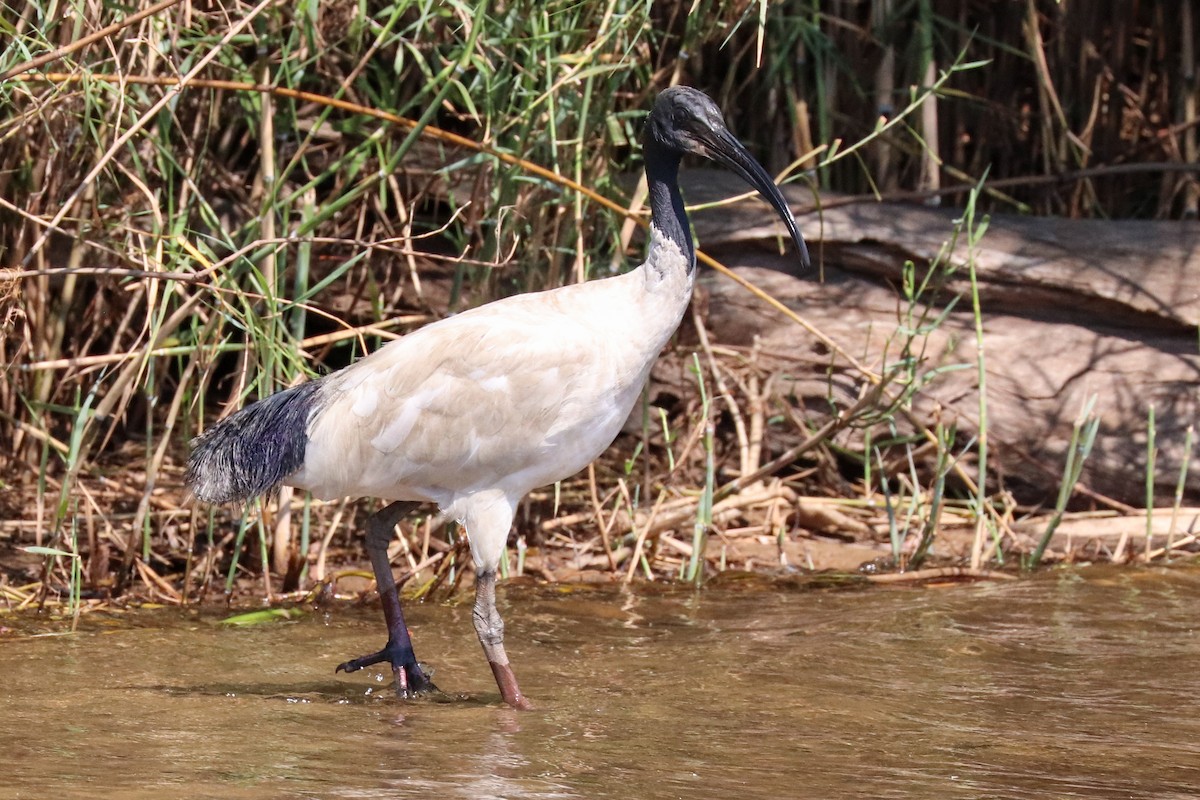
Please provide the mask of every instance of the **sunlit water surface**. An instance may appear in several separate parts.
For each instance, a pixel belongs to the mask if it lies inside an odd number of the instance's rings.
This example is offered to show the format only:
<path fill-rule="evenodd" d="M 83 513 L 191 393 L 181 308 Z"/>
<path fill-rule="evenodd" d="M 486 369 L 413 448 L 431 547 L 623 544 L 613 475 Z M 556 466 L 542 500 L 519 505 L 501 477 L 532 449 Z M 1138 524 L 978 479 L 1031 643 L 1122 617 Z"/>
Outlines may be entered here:
<path fill-rule="evenodd" d="M 502 707 L 472 630 L 468 605 L 414 605 L 408 612 L 419 655 L 436 668 L 435 681 L 452 696 L 443 702 L 399 703 L 380 674 L 334 675 L 334 665 L 382 644 L 382 622 L 373 606 L 312 613 L 297 621 L 237 630 L 220 625 L 220 612 L 140 612 L 118 616 L 90 615 L 75 636 L 0 636 L 0 797 L 59 798 L 640 798 L 1190 798 L 1200 796 L 1200 722 L 1195 684 L 1200 668 L 1200 570 L 1063 572 L 1015 582 L 938 588 L 835 591 L 747 588 L 592 590 L 514 587 L 502 592 L 510 655 L 536 711 L 518 712 Z M 20 618 L 0 617 L 0 626 L 29 627 Z"/>

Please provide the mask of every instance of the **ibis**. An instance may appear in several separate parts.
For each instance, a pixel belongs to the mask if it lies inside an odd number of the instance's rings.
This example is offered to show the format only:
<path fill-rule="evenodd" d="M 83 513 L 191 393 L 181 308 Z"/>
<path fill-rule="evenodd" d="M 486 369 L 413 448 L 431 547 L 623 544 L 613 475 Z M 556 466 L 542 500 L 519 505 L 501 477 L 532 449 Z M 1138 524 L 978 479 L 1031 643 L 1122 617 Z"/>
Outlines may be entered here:
<path fill-rule="evenodd" d="M 633 409 L 658 354 L 679 326 L 692 294 L 697 264 L 688 219 L 677 181 L 681 157 L 690 153 L 711 159 L 741 176 L 777 211 L 798 250 L 801 264 L 808 265 L 807 247 L 786 201 L 766 171 L 727 129 L 716 103 L 694 88 L 674 87 L 660 92 L 645 122 L 642 139 L 651 221 L 647 258 L 633 270 L 612 277 L 501 299 L 423 326 L 338 371 L 261 399 L 208 428 L 193 441 L 184 482 L 195 497 L 208 504 L 242 503 L 287 485 L 311 492 L 316 498 L 371 497 L 389 502 L 365 521 L 365 540 L 387 626 L 388 640 L 380 651 L 341 663 L 336 671 L 352 672 L 380 662 L 390 664 L 399 696 L 408 697 L 435 689 L 414 653 L 387 551 L 398 523 L 419 504 L 434 504 L 466 529 L 475 572 L 474 626 L 504 702 L 521 709 L 530 705 L 520 689 L 504 647 L 504 624 L 496 606 L 496 578 L 519 500 L 531 490 L 571 476 L 588 465 L 612 443 Z"/>

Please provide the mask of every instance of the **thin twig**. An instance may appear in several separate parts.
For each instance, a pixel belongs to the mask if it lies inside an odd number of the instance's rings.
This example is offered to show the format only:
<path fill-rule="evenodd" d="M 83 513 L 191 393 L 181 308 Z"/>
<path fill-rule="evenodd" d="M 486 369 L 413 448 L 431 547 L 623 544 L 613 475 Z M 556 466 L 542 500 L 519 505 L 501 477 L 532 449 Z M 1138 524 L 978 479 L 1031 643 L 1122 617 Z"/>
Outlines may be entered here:
<path fill-rule="evenodd" d="M 55 50 L 14 66 L 0 75 L 0 81 L 8 80 L 80 50 L 95 42 L 133 25 L 148 17 L 156 14 L 178 4 L 182 0 L 161 0 L 159 2 Z"/>

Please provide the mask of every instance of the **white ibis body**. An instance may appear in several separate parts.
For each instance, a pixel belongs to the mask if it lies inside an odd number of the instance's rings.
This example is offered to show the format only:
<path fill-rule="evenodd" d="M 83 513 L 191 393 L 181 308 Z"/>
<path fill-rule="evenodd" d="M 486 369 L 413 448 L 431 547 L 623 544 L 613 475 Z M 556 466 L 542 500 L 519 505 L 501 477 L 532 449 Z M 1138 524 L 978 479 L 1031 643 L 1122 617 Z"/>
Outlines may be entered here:
<path fill-rule="evenodd" d="M 648 257 L 637 269 L 615 277 L 502 299 L 436 322 L 402 337 L 338 372 L 265 398 L 211 427 L 194 441 L 185 481 L 196 497 L 211 504 L 243 501 L 289 484 L 325 499 L 364 495 L 393 501 L 366 521 L 366 541 L 390 635 L 382 651 L 345 662 L 337 670 L 351 672 L 374 663 L 389 662 L 402 697 L 434 688 L 415 658 L 386 551 L 396 524 L 417 503 L 432 503 L 465 526 L 476 572 L 475 628 L 505 702 L 517 707 L 526 706 L 503 646 L 503 623 L 495 604 L 495 580 L 518 502 L 530 490 L 572 476 L 610 446 L 634 406 L 656 357 L 677 328 L 690 300 L 695 274 L 695 254 L 676 175 L 682 154 L 693 153 L 713 159 L 742 176 L 778 211 L 807 265 L 806 245 L 782 196 L 766 172 L 728 131 L 714 102 L 697 90 L 678 86 L 660 93 L 644 127 L 643 146 L 652 222 Z"/>

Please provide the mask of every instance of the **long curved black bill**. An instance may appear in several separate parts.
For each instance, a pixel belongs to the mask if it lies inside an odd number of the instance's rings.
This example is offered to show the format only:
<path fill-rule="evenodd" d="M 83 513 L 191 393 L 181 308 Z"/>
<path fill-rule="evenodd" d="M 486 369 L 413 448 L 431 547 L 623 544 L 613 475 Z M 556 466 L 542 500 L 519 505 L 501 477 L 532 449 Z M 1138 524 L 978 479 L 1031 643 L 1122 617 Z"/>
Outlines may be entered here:
<path fill-rule="evenodd" d="M 777 212 L 787 228 L 798 249 L 802 266 L 807 269 L 810 265 L 810 258 L 805 241 L 799 230 L 798 225 L 785 199 L 771 177 L 736 138 L 726 130 L 712 132 L 716 135 L 704 142 L 708 151 L 708 155 L 740 176 L 763 196 Z"/>

